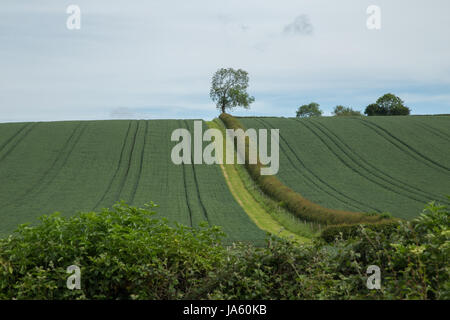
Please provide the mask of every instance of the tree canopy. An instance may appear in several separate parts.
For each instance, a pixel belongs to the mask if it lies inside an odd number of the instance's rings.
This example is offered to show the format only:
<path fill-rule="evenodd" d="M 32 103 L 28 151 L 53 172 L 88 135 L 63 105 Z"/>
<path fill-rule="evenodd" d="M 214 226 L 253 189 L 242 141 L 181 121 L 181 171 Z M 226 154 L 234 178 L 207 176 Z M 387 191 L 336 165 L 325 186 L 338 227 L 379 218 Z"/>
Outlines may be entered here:
<path fill-rule="evenodd" d="M 367 106 L 364 112 L 367 116 L 373 116 L 377 115 L 382 116 L 407 115 L 409 115 L 411 110 L 406 106 L 404 104 L 403 100 L 393 94 L 389 93 L 379 98 L 375 103 Z"/>
<path fill-rule="evenodd" d="M 320 105 L 318 103 L 312 102 L 311 103 L 307 105 L 303 105 L 299 107 L 296 113 L 296 117 L 300 117 L 300 118 L 304 117 L 308 117 L 321 116 L 323 112 L 321 111 L 319 107 Z"/>
<path fill-rule="evenodd" d="M 353 109 L 349 107 L 345 107 L 341 105 L 337 105 L 339 106 L 336 106 L 333 112 L 333 115 L 336 116 L 360 116 L 362 115 L 360 111 L 353 110 Z"/>
<path fill-rule="evenodd" d="M 256 99 L 247 93 L 249 78 L 247 72 L 241 69 L 236 70 L 232 68 L 222 68 L 217 70 L 212 79 L 212 83 L 210 91 L 210 97 L 215 102 L 218 109 L 223 113 L 228 109 L 232 109 L 239 106 L 248 109 L 255 100 Z"/>

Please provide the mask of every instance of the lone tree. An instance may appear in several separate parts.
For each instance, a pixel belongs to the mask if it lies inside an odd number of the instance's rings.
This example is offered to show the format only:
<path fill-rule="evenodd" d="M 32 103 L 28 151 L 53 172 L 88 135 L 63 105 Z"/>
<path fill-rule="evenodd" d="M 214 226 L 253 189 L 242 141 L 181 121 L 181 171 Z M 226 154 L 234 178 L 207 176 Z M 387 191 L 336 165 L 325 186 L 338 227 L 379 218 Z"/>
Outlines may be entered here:
<path fill-rule="evenodd" d="M 300 117 L 300 118 L 304 117 L 308 117 L 321 116 L 322 114 L 322 110 L 319 109 L 319 104 L 314 102 L 311 102 L 311 103 L 307 105 L 303 105 L 299 107 L 296 113 L 296 117 Z"/>
<path fill-rule="evenodd" d="M 221 68 L 214 74 L 210 91 L 210 97 L 216 104 L 218 109 L 220 109 L 222 113 L 225 113 L 226 109 L 231 109 L 240 106 L 246 109 L 249 109 L 251 103 L 255 101 L 254 97 L 250 96 L 247 92 L 249 78 L 247 72 L 241 69 L 235 70 L 232 68 L 224 69 L 226 68 Z"/>
<path fill-rule="evenodd" d="M 384 95 L 377 100 L 375 104 L 370 104 L 372 105 L 367 106 L 364 113 L 369 116 L 380 115 L 394 116 L 395 115 L 409 115 L 411 110 L 405 106 L 403 100 L 393 94 L 389 93 Z"/>
<path fill-rule="evenodd" d="M 341 105 L 337 105 L 339 106 L 336 106 L 333 112 L 333 115 L 336 116 L 360 116 L 362 115 L 360 111 L 353 110 L 353 109 L 349 107 L 345 107 Z"/>

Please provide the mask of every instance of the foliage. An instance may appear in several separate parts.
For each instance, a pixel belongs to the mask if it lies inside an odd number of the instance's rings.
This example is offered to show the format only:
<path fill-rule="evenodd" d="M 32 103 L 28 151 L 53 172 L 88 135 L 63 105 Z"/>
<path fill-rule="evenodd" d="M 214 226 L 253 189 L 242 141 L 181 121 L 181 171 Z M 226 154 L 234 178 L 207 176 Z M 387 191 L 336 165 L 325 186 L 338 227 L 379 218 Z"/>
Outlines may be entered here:
<path fill-rule="evenodd" d="M 333 115 L 336 116 L 360 116 L 362 115 L 360 111 L 356 111 L 349 107 L 345 107 L 341 105 L 337 105 L 339 106 L 336 106 L 333 112 Z"/>
<path fill-rule="evenodd" d="M 303 105 L 299 107 L 296 113 L 296 117 L 302 118 L 305 117 L 314 117 L 321 116 L 323 112 L 320 110 L 319 105 L 318 103 L 312 102 L 311 103 L 307 105 Z"/>
<path fill-rule="evenodd" d="M 420 217 L 410 222 L 399 222 L 387 229 L 376 229 L 360 226 L 345 238 L 338 234 L 329 243 L 321 240 L 299 246 L 292 242 L 273 237 L 268 240 L 265 247 L 237 243 L 228 248 L 221 245 L 222 232 L 216 227 L 193 229 L 179 225 L 171 226 L 164 220 L 155 218 L 152 207 L 146 209 L 130 207 L 123 203 L 110 210 L 80 214 L 71 218 L 63 218 L 56 215 L 44 217 L 39 225 L 32 227 L 22 226 L 13 235 L 0 241 L 0 299 L 377 299 L 450 299 L 449 255 L 450 249 L 449 208 L 431 202 Z M 81 290 L 67 290 L 66 285 L 67 276 L 66 268 L 73 263 L 81 267 Z M 366 287 L 367 277 L 366 270 L 369 265 L 377 265 L 381 271 L 381 290 L 370 290 Z"/>
<path fill-rule="evenodd" d="M 364 113 L 369 116 L 376 116 L 374 115 L 382 116 L 409 115 L 411 110 L 405 106 L 403 100 L 393 94 L 389 93 L 377 99 L 376 104 L 371 104 L 367 106 Z"/>
<path fill-rule="evenodd" d="M 254 97 L 250 96 L 247 92 L 249 78 L 247 72 L 241 69 L 236 70 L 232 68 L 222 68 L 217 70 L 212 79 L 212 83 L 210 91 L 210 96 L 213 101 L 216 102 L 217 107 L 223 113 L 230 109 L 240 106 L 244 108 L 248 109 L 251 103 L 255 101 Z"/>
<path fill-rule="evenodd" d="M 397 227 L 399 223 L 399 220 L 386 220 L 378 223 L 366 224 L 355 224 L 351 225 L 347 224 L 335 225 L 328 226 L 320 233 L 320 238 L 329 243 L 334 242 L 336 238 L 340 238 L 346 240 L 357 237 L 360 233 L 361 226 L 368 230 L 375 231 L 378 233 L 383 233 L 387 235 L 393 232 Z"/>
<path fill-rule="evenodd" d="M 153 203 L 147 208 L 135 208 L 122 203 L 114 206 L 113 210 L 105 209 L 99 213 L 93 212 L 85 213 L 69 218 L 64 218 L 57 214 L 42 217 L 41 223 L 33 227 L 22 225 L 14 235 L 0 241 L 0 298 L 31 299 L 175 299 L 185 296 L 212 270 L 212 266 L 222 263 L 220 253 L 224 250 L 219 245 L 223 234 L 217 227 L 192 229 L 178 224 L 172 228 L 165 220 L 154 218 Z M 71 265 L 76 265 L 81 268 L 82 290 L 71 291 L 66 288 L 66 268 Z"/>
<path fill-rule="evenodd" d="M 388 110 L 382 107 L 375 103 L 374 103 L 367 106 L 364 112 L 367 116 L 374 116 L 378 115 L 379 116 L 383 116 L 388 114 Z"/>

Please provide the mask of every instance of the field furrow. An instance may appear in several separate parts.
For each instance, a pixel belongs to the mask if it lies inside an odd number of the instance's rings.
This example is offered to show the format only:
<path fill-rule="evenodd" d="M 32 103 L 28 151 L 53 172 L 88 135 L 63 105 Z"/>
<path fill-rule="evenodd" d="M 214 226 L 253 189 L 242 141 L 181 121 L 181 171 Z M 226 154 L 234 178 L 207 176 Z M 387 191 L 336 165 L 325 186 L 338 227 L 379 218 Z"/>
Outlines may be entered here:
<path fill-rule="evenodd" d="M 121 150 L 120 155 L 116 169 L 109 182 L 105 191 L 101 197 L 96 203 L 92 210 L 94 210 L 98 209 L 100 205 L 105 199 L 105 198 L 109 193 L 115 180 L 118 175 L 121 168 L 123 167 L 122 162 L 125 156 L 125 150 L 127 143 L 128 138 L 131 130 L 132 123 L 130 120 L 123 142 Z"/>
<path fill-rule="evenodd" d="M 145 120 L 145 129 L 144 134 L 142 147 L 140 149 L 140 155 L 139 160 L 140 158 L 139 166 L 139 170 L 137 174 L 137 178 L 134 185 L 131 198 L 129 202 L 129 203 L 133 204 L 135 199 L 137 189 L 138 189 L 140 181 L 141 181 L 142 174 L 143 164 L 145 160 L 145 151 L 147 143 L 148 128 L 149 122 Z"/>
<path fill-rule="evenodd" d="M 6 205 L 16 202 L 35 197 L 39 195 L 39 193 L 45 190 L 45 188 L 49 186 L 57 176 L 60 171 L 65 165 L 67 161 L 74 149 L 85 129 L 86 124 L 80 123 L 73 129 L 71 134 L 66 141 L 57 156 L 54 160 L 50 167 L 44 172 L 40 179 L 33 183 L 32 183 L 30 187 L 26 189 L 24 193 L 15 198 L 11 201 L 6 203 Z"/>
<path fill-rule="evenodd" d="M 434 128 L 428 125 L 426 125 L 419 121 L 418 121 L 414 124 L 420 127 L 421 129 L 429 132 L 435 136 L 435 137 L 446 140 L 446 142 L 450 142 L 450 135 L 448 135 L 444 132 L 436 128 Z"/>
<path fill-rule="evenodd" d="M 138 134 L 140 126 L 140 120 L 134 123 L 136 123 L 136 128 L 132 137 L 133 137 L 130 143 L 130 150 L 128 153 L 127 161 L 125 167 L 124 173 L 121 179 L 115 198 L 117 199 L 124 200 L 128 200 L 123 194 L 126 183 L 129 176 L 133 158 L 136 147 L 137 140 L 136 138 Z"/>
<path fill-rule="evenodd" d="M 392 181 L 392 179 L 386 175 L 380 175 L 371 165 L 367 166 L 364 161 L 353 156 L 356 154 L 349 148 L 347 149 L 345 145 L 341 143 L 325 130 L 318 126 L 312 121 L 309 123 L 323 134 L 329 142 L 325 142 L 335 155 L 347 166 L 359 174 L 363 178 L 401 196 L 403 196 L 421 203 L 425 203 L 430 200 L 430 198 L 409 190 L 402 184 L 398 184 Z"/>
<path fill-rule="evenodd" d="M 28 135 L 33 129 L 35 127 L 39 124 L 36 123 L 29 123 L 31 124 L 27 125 L 22 129 L 15 135 L 5 144 L 1 151 L 3 152 L 0 155 L 0 162 L 2 162 L 9 154 L 13 152 L 16 148 Z"/>
<path fill-rule="evenodd" d="M 286 154 L 289 161 L 294 169 L 298 172 L 312 184 L 317 188 L 318 192 L 325 193 L 329 196 L 344 204 L 348 208 L 355 210 L 361 210 L 368 207 L 375 211 L 379 211 L 378 209 L 367 204 L 354 199 L 343 193 L 329 184 L 323 179 L 306 166 L 294 149 L 287 141 L 283 132 L 280 132 L 280 139 L 283 141 L 284 145 L 288 148 L 295 159 L 291 160 L 290 156 L 283 150 L 280 150 Z M 269 123 L 265 122 L 261 119 L 257 119 L 265 126 L 274 129 Z M 301 172 L 305 171 L 310 174 L 311 178 L 307 175 Z"/>
<path fill-rule="evenodd" d="M 189 219 L 189 226 L 194 226 L 193 221 L 193 217 L 192 210 L 189 203 L 190 202 L 188 192 L 188 187 L 186 179 L 186 167 L 187 165 L 183 163 L 182 165 L 183 177 L 184 191 L 186 201 L 186 205 L 188 209 Z"/>
<path fill-rule="evenodd" d="M 314 133 L 317 137 L 326 147 L 341 163 L 360 177 L 380 187 L 400 196 L 404 196 L 412 200 L 417 202 L 422 203 L 420 199 L 402 193 L 395 189 L 388 186 L 382 182 L 384 180 L 377 180 L 371 176 L 369 172 L 360 170 L 359 166 L 355 163 L 352 164 L 347 154 L 341 149 L 336 146 L 329 138 L 326 134 L 321 135 L 318 130 L 314 130 L 310 125 L 310 123 L 306 124 L 306 122 L 302 124 L 304 125 Z M 377 210 L 379 213 L 380 211 L 378 208 Z M 327 142 L 327 138 L 329 139 Z"/>
<path fill-rule="evenodd" d="M 13 131 L 11 135 L 0 145 L 0 155 L 3 151 L 14 138 L 15 138 L 26 128 L 32 125 L 32 123 L 26 123 L 24 124 L 19 124 L 20 127 L 18 128 L 13 128 L 13 126 L 9 125 L 8 126 L 4 125 L 3 128 L 4 129 L 12 129 Z M 2 132 L 1 138 L 3 139 L 4 137 L 8 135 L 9 132 Z"/>
<path fill-rule="evenodd" d="M 171 141 L 171 135 L 174 129 L 185 128 L 193 134 L 194 120 L 119 120 L 115 121 L 82 121 L 0 125 L 0 143 L 2 147 L 0 169 L 0 200 L 4 204 L 0 210 L 0 234 L 5 235 L 23 223 L 36 223 L 36 217 L 58 211 L 63 215 L 72 215 L 79 211 L 86 211 L 108 207 L 121 200 L 133 205 L 142 206 L 152 201 L 159 205 L 158 215 L 166 217 L 171 221 L 195 227 L 204 221 L 212 225 L 219 225 L 228 236 L 227 242 L 242 241 L 263 244 L 266 234 L 249 217 L 230 192 L 219 165 L 193 164 L 174 165 L 171 158 L 171 152 L 176 143 Z M 202 122 L 203 130 L 207 129 L 206 123 Z"/>
<path fill-rule="evenodd" d="M 355 211 L 355 208 L 336 201 L 335 197 L 317 188 L 312 188 L 296 173 L 300 167 L 306 173 L 305 167 L 316 174 L 309 176 L 318 183 L 322 180 L 335 189 L 334 195 L 345 194 L 357 201 L 358 211 L 372 212 L 375 207 L 382 212 L 389 212 L 398 217 L 409 218 L 416 216 L 426 202 L 436 200 L 444 204 L 449 202 L 445 195 L 450 194 L 450 181 L 446 170 L 450 165 L 450 146 L 442 133 L 439 138 L 435 132 L 446 133 L 450 127 L 450 117 L 376 117 L 363 119 L 355 117 L 322 117 L 311 119 L 265 118 L 238 118 L 246 128 L 280 128 L 280 169 L 277 175 L 282 182 L 311 201 L 328 208 Z M 423 126 L 434 128 L 427 131 Z M 297 154 L 298 158 L 292 155 Z"/>
<path fill-rule="evenodd" d="M 363 122 L 370 128 L 377 132 L 381 136 L 399 148 L 405 151 L 417 160 L 422 162 L 433 168 L 433 167 L 438 169 L 447 175 L 450 175 L 450 169 L 444 165 L 441 164 L 426 156 L 409 145 L 396 137 L 388 131 L 380 126 L 372 122 L 364 120 L 360 120 Z"/>
<path fill-rule="evenodd" d="M 208 213 L 202 200 L 201 194 L 199 189 L 199 185 L 198 178 L 196 172 L 196 165 L 191 165 L 192 171 L 193 183 L 195 187 L 196 188 L 187 188 L 194 194 L 195 192 L 197 202 L 201 210 L 197 210 L 193 212 L 197 212 L 199 211 L 203 214 L 197 219 L 193 219 L 199 221 L 194 221 L 194 224 L 204 221 L 208 222 L 209 225 L 210 223 L 208 216 Z M 187 129 L 191 131 L 192 132 L 194 127 L 190 126 L 188 121 L 184 121 Z M 194 152 L 192 152 L 191 155 L 191 162 L 194 163 Z M 192 150 L 194 150 L 192 145 Z"/>
<path fill-rule="evenodd" d="M 365 171 L 377 178 L 380 183 L 386 184 L 386 188 L 390 189 L 389 185 L 396 190 L 401 190 L 400 193 L 411 199 L 424 203 L 434 200 L 439 200 L 445 203 L 448 203 L 446 199 L 438 195 L 427 192 L 408 184 L 407 182 L 400 180 L 381 170 L 374 165 L 367 161 L 354 150 L 347 143 L 319 121 L 311 121 L 310 123 L 313 125 L 326 135 L 351 161 L 363 171 Z"/>

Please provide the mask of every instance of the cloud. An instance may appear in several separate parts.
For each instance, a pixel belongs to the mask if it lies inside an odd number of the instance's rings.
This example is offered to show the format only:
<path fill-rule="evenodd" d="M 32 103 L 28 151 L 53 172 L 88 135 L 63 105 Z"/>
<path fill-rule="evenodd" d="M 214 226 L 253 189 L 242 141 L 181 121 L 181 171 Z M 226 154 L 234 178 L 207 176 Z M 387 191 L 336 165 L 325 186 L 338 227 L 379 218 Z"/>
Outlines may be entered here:
<path fill-rule="evenodd" d="M 232 22 L 233 22 L 234 19 L 230 16 L 232 15 L 223 14 L 219 14 L 218 13 L 217 18 L 220 22 L 224 24 L 228 24 Z"/>
<path fill-rule="evenodd" d="M 243 24 L 240 25 L 241 30 L 245 32 L 249 30 L 250 28 L 250 26 Z"/>
<path fill-rule="evenodd" d="M 106 119 L 113 117 L 193 118 L 217 116 L 217 111 L 208 96 L 211 76 L 220 67 L 242 68 L 250 73 L 250 92 L 257 100 L 250 111 L 246 110 L 241 114 L 258 114 L 295 115 L 294 110 L 298 105 L 316 100 L 331 110 L 337 104 L 364 107 L 389 90 L 396 93 L 418 112 L 443 113 L 449 108 L 450 76 L 450 42 L 441 40 L 443 32 L 450 29 L 450 0 L 436 0 L 431 3 L 421 0 L 407 6 L 401 1 L 379 0 L 384 16 L 381 31 L 369 31 L 366 26 L 366 6 L 359 0 L 340 2 L 325 0 L 285 0 L 282 5 L 276 2 L 266 2 L 263 7 L 260 0 L 211 2 L 191 0 L 187 7 L 184 0 L 156 1 L 135 0 L 131 6 L 112 0 L 76 0 L 82 11 L 82 26 L 80 31 L 69 31 L 66 27 L 66 7 L 51 0 L 42 0 L 39 7 L 29 5 L 27 1 L 3 0 L 0 15 L 0 121 Z M 126 106 L 129 110 L 115 110 Z"/>
<path fill-rule="evenodd" d="M 132 110 L 132 109 L 125 107 L 119 107 L 112 110 L 110 116 L 114 119 L 131 119 L 135 117 L 135 113 Z"/>
<path fill-rule="evenodd" d="M 283 32 L 284 34 L 303 35 L 311 35 L 313 32 L 313 25 L 312 25 L 308 16 L 304 14 L 297 16 L 293 22 L 285 26 Z"/>

